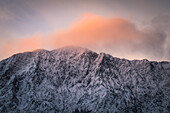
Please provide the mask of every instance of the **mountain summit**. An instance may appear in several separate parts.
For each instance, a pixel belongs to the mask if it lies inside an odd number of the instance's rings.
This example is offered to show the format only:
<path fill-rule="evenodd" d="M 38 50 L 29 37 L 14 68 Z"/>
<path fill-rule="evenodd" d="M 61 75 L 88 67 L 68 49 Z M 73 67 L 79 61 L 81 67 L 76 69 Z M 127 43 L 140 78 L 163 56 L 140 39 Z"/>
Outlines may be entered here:
<path fill-rule="evenodd" d="M 47 113 L 168 113 L 170 110 L 170 62 L 156 62 L 145 60 L 129 60 L 116 58 L 104 53 L 98 54 L 88 49 L 72 47 L 68 47 L 50 51 L 44 50 L 38 50 L 31 52 L 16 54 L 0 62 L 0 112 L 27 113 L 38 113 L 42 112 Z"/>

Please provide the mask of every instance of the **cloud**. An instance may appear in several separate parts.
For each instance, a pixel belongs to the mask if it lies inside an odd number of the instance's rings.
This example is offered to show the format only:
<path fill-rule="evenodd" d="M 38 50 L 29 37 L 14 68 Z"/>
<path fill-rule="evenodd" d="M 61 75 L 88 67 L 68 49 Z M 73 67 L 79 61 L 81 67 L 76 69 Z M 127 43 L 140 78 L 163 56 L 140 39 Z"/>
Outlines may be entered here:
<path fill-rule="evenodd" d="M 165 57 L 165 52 L 166 52 L 165 48 L 167 36 L 166 33 L 160 30 L 153 28 L 146 29 L 140 30 L 135 26 L 135 24 L 127 20 L 120 18 L 108 18 L 101 16 L 87 13 L 79 17 L 79 21 L 77 21 L 73 22 L 71 27 L 67 29 L 62 31 L 54 36 L 53 35 L 54 44 L 52 45 L 56 46 L 69 45 L 74 45 L 83 46 L 91 48 L 100 52 L 101 51 L 109 53 L 115 56 L 128 58 L 132 59 L 137 58 L 135 59 L 142 58 L 147 58 L 153 60 L 163 60 L 163 58 L 165 58 L 169 60 L 168 57 Z"/>
<path fill-rule="evenodd" d="M 8 57 L 16 53 L 28 51 L 34 50 L 35 49 L 44 48 L 45 46 L 44 47 L 45 43 L 44 36 L 43 36 L 40 34 L 35 33 L 33 36 L 21 38 L 22 39 L 9 39 L 11 40 L 7 39 L 0 39 L 0 58 Z"/>
<path fill-rule="evenodd" d="M 160 15 L 155 17 L 155 18 L 152 19 L 152 24 L 155 28 L 159 29 L 164 30 L 170 29 L 170 15 L 166 14 L 162 15 Z"/>
<path fill-rule="evenodd" d="M 139 30 L 135 24 L 125 19 L 119 18 L 103 17 L 103 16 L 87 13 L 85 13 L 74 21 L 69 28 L 59 31 L 57 31 L 52 34 L 48 36 L 44 36 L 43 34 L 34 35 L 30 37 L 20 39 L 10 40 L 9 45 L 1 46 L 0 53 L 6 54 L 6 56 L 15 52 L 18 52 L 32 50 L 40 48 L 47 48 L 54 49 L 56 48 L 70 45 L 87 47 L 88 48 L 100 52 L 102 51 L 113 55 L 119 57 L 123 57 L 133 59 L 140 59 L 147 58 L 151 60 L 170 60 L 167 53 L 165 48 L 167 36 L 166 33 L 161 30 L 155 29 L 154 28 Z"/>
<path fill-rule="evenodd" d="M 71 25 L 70 28 L 67 29 L 59 32 L 55 37 L 54 35 L 54 39 L 56 39 L 56 45 L 59 45 L 63 43 L 77 45 L 88 45 L 92 46 L 94 44 L 96 47 L 96 44 L 105 44 L 109 43 L 116 44 L 123 41 L 128 41 L 128 40 L 136 37 L 136 31 L 137 33 L 135 26 L 131 23 L 123 19 L 119 18 L 104 18 L 104 17 L 92 14 L 83 14 L 85 15 L 81 16 L 79 21 L 77 22 L 72 23 L 72 27 Z"/>
<path fill-rule="evenodd" d="M 154 18 L 153 18 L 151 22 L 152 22 L 152 26 L 156 29 L 158 30 L 156 31 L 159 31 L 164 32 L 167 36 L 166 40 L 165 41 L 166 43 L 164 45 L 165 54 L 164 52 L 165 55 L 163 56 L 167 59 L 170 59 L 170 31 L 169 33 L 170 29 L 170 14 L 163 14 L 158 16 L 157 16 Z"/>

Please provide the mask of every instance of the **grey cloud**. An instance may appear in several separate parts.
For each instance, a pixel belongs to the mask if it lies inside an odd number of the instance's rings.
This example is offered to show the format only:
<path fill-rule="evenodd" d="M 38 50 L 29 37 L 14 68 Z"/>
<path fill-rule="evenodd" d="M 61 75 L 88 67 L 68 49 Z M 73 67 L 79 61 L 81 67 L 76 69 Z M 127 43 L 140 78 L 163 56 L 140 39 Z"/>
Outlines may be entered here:
<path fill-rule="evenodd" d="M 157 18 L 159 17 L 154 18 L 151 22 L 151 27 L 144 30 L 140 30 L 136 28 L 137 32 L 136 33 L 138 37 L 136 37 L 136 40 L 132 39 L 125 43 L 121 43 L 117 46 L 115 46 L 110 43 L 110 45 L 106 45 L 109 47 L 106 49 L 112 48 L 112 52 L 113 51 L 117 53 L 113 55 L 120 54 L 119 52 L 122 52 L 124 54 L 125 58 L 128 53 L 130 57 L 134 58 L 137 56 L 141 55 L 141 58 L 146 58 L 152 60 L 170 60 L 170 39 L 169 35 L 166 30 L 169 29 L 169 25 L 168 24 L 170 23 L 169 16 L 165 16 L 164 19 L 161 20 L 162 16 L 161 17 Z M 166 22 L 167 24 L 163 23 Z M 160 26 L 162 27 L 157 27 Z M 117 50 L 119 51 L 116 51 Z"/>
<path fill-rule="evenodd" d="M 170 14 L 165 14 L 167 15 L 161 15 L 156 17 L 152 20 L 152 24 L 155 28 L 159 29 L 164 30 L 170 29 Z"/>
<path fill-rule="evenodd" d="M 165 58 L 170 60 L 170 14 L 164 14 L 160 15 L 156 17 L 152 20 L 152 25 L 156 28 L 154 29 L 158 29 L 160 31 L 165 32 L 167 36 L 164 47 L 165 54 L 164 58 L 165 56 Z"/>

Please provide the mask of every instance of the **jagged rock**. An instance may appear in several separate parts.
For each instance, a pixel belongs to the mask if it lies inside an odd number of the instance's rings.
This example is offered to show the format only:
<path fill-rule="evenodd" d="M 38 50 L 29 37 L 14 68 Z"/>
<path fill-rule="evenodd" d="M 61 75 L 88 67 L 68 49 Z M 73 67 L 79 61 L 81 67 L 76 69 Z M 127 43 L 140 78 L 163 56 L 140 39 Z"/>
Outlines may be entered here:
<path fill-rule="evenodd" d="M 17 54 L 0 62 L 0 112 L 25 113 L 38 113 L 42 112 L 47 113 L 169 113 L 170 109 L 170 62 L 154 62 L 146 60 L 129 60 L 116 58 L 104 53 L 98 54 L 87 49 L 73 47 L 71 48 L 63 48 L 51 51 L 43 50 L 39 50 Z"/>

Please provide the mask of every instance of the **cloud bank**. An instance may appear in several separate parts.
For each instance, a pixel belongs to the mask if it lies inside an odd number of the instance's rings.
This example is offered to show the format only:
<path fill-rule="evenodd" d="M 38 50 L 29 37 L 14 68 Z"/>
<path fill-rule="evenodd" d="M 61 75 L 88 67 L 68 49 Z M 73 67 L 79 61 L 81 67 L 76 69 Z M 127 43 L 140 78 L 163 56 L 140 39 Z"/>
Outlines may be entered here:
<path fill-rule="evenodd" d="M 61 47 L 70 45 L 77 46 L 81 46 L 100 52 L 105 52 L 117 57 L 132 59 L 142 59 L 146 58 L 152 60 L 170 60 L 170 52 L 167 52 L 169 48 L 168 42 L 169 38 L 167 33 L 163 30 L 157 29 L 157 27 L 153 27 L 146 29 L 138 29 L 135 24 L 126 19 L 120 18 L 103 17 L 103 16 L 87 13 L 85 13 L 72 23 L 70 27 L 66 29 L 52 33 L 51 35 L 45 36 L 42 34 L 35 34 L 29 37 L 25 37 L 21 39 L 13 39 L 2 41 L 1 40 L 0 53 L 1 58 L 6 57 L 15 53 L 32 50 L 42 48 L 55 49 Z M 157 22 L 160 19 L 156 19 Z M 154 22 L 155 20 L 153 20 L 153 24 Z M 6 44 L 2 43 L 5 42 Z"/>

